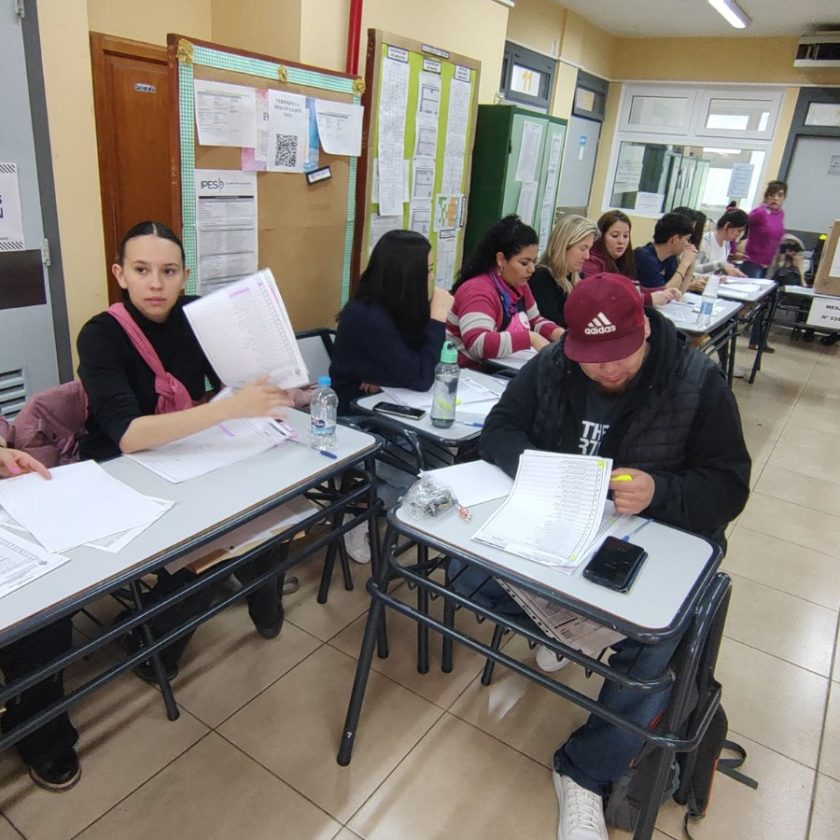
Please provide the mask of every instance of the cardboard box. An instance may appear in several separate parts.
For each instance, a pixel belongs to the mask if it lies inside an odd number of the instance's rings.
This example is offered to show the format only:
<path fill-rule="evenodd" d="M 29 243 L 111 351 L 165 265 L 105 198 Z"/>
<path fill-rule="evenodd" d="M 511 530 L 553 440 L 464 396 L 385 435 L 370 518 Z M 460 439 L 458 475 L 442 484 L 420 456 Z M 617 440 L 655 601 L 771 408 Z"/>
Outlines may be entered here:
<path fill-rule="evenodd" d="M 835 220 L 823 250 L 817 274 L 814 280 L 813 287 L 817 295 L 823 295 L 840 296 L 840 249 L 838 245 L 840 238 L 840 220 Z"/>
<path fill-rule="evenodd" d="M 807 326 L 823 330 L 840 331 L 840 297 L 815 295 L 812 302 L 806 322 Z"/>

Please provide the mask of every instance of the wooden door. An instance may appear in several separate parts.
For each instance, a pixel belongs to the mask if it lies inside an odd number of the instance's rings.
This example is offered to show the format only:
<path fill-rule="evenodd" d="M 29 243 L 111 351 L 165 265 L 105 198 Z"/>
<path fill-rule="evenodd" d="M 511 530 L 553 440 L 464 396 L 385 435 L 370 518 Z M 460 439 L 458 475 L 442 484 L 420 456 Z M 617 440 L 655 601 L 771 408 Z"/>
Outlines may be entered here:
<path fill-rule="evenodd" d="M 97 137 L 106 256 L 106 272 L 110 302 L 121 300 L 121 291 L 109 271 L 120 241 L 127 230 L 138 222 L 149 219 L 164 222 L 179 231 L 171 203 L 170 96 L 166 48 L 92 32 L 90 36 Z"/>

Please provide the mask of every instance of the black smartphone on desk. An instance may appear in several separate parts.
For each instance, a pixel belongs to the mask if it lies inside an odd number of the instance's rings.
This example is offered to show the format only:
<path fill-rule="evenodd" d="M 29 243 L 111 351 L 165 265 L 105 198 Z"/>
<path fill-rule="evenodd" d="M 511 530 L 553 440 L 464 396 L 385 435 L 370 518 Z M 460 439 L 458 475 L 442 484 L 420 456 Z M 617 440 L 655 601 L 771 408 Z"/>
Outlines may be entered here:
<path fill-rule="evenodd" d="M 406 419 L 418 420 L 424 417 L 426 412 L 421 409 L 393 403 L 380 401 L 373 406 L 373 411 L 380 414 L 393 416 Z"/>
<path fill-rule="evenodd" d="M 593 582 L 619 592 L 627 592 L 631 586 L 647 556 L 647 552 L 641 547 L 614 537 L 608 536 L 586 566 L 582 575 Z"/>

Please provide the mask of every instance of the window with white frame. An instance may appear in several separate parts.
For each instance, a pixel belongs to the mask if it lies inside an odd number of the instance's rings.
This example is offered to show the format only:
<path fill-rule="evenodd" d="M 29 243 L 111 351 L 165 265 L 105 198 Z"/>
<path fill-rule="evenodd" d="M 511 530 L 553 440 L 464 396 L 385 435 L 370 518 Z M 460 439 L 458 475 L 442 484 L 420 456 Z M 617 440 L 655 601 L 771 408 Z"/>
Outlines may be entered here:
<path fill-rule="evenodd" d="M 678 206 L 692 206 L 712 217 L 722 212 L 731 199 L 749 210 L 755 202 L 765 179 L 765 165 L 773 137 L 783 92 L 781 88 L 633 84 L 625 86 L 611 155 L 610 174 L 604 199 L 604 208 L 622 208 L 640 215 L 657 216 Z"/>

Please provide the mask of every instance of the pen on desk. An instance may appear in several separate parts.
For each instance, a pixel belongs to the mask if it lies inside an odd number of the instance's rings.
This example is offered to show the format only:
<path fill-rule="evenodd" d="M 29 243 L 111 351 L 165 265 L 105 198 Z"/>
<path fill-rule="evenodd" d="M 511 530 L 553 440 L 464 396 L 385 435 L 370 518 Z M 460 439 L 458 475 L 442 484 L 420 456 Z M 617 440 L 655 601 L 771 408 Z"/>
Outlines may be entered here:
<path fill-rule="evenodd" d="M 477 428 L 483 428 L 484 424 L 480 422 L 474 422 L 460 421 L 464 425 Z"/>
<path fill-rule="evenodd" d="M 326 457 L 334 460 L 338 458 L 336 454 L 325 449 L 311 447 L 304 441 L 300 440 L 295 437 L 288 437 L 287 441 L 303 446 L 312 451 L 317 452 Z"/>
<path fill-rule="evenodd" d="M 629 542 L 631 536 L 633 536 L 639 532 L 648 525 L 655 521 L 652 519 L 645 519 L 642 523 L 637 526 L 632 530 L 623 536 L 621 537 L 622 541 Z"/>

